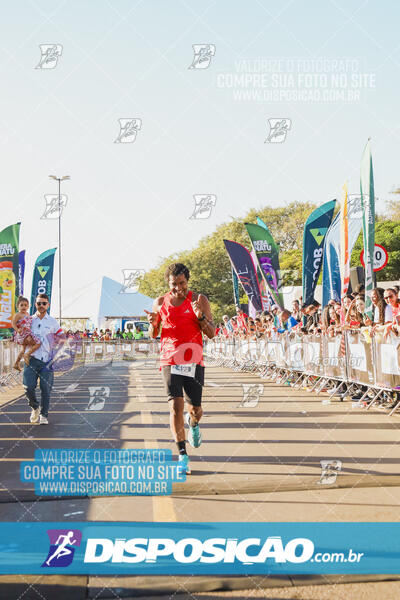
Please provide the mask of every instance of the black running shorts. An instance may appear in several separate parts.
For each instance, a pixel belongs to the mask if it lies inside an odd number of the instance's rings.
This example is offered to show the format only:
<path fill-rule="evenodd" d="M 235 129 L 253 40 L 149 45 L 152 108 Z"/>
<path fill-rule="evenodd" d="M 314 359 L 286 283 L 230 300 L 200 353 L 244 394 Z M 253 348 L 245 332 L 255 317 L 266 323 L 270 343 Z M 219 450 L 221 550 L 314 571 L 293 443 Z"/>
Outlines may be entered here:
<path fill-rule="evenodd" d="M 195 377 L 191 377 L 175 374 L 171 374 L 171 365 L 161 367 L 168 400 L 179 397 L 185 397 L 186 401 L 193 406 L 201 406 L 202 394 L 204 383 L 204 379 L 205 367 L 200 365 L 196 365 Z"/>

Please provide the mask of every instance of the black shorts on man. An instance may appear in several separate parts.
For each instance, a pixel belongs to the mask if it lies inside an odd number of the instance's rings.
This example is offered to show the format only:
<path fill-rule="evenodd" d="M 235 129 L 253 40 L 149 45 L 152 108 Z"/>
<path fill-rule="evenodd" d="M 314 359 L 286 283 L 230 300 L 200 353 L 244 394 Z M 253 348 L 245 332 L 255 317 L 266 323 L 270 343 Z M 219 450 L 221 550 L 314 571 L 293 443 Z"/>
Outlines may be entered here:
<path fill-rule="evenodd" d="M 169 400 L 180 397 L 185 397 L 186 401 L 193 406 L 201 406 L 202 394 L 204 383 L 205 367 L 201 365 L 196 365 L 195 373 L 194 377 L 187 376 L 179 374 L 171 373 L 171 365 L 167 365 L 162 367 L 163 378 L 168 399 Z"/>

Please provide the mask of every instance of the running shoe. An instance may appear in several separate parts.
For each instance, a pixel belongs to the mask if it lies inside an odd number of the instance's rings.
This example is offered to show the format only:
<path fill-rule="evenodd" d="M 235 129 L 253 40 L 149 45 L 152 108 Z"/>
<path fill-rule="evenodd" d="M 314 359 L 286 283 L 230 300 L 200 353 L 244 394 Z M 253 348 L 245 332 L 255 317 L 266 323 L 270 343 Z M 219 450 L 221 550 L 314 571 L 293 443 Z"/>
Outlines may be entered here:
<path fill-rule="evenodd" d="M 190 460 L 189 461 L 189 456 L 186 454 L 181 454 L 183 455 L 179 455 L 179 458 L 178 467 L 186 472 L 186 474 L 190 474 L 191 472 L 189 464 Z"/>
<path fill-rule="evenodd" d="M 32 409 L 30 417 L 30 422 L 33 423 L 37 423 L 39 422 L 40 414 L 40 407 L 36 408 L 38 409 Z"/>
<path fill-rule="evenodd" d="M 48 420 L 46 416 L 40 415 L 39 425 L 40 424 L 48 424 Z"/>
<path fill-rule="evenodd" d="M 189 428 L 188 436 L 188 440 L 191 446 L 195 448 L 197 448 L 201 445 L 202 441 L 202 437 L 199 425 L 194 426 L 193 428 L 190 424 L 190 414 L 186 412 L 185 421 Z"/>

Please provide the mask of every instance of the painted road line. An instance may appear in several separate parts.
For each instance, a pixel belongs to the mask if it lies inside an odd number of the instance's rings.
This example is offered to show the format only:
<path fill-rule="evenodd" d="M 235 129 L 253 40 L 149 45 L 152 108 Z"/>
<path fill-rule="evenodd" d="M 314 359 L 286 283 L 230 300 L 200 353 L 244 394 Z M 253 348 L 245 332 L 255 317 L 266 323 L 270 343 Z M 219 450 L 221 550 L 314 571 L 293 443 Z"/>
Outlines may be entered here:
<path fill-rule="evenodd" d="M 64 390 L 59 390 L 62 391 L 65 393 L 70 393 L 76 390 L 79 385 L 79 383 L 73 383 L 66 387 Z"/>
<path fill-rule="evenodd" d="M 177 520 L 172 498 L 168 496 L 152 496 L 153 510 L 153 518 L 154 522 L 176 522 Z M 140 373 L 136 371 L 137 388 L 143 391 L 139 394 L 145 399 L 138 399 L 142 402 L 146 402 L 147 398 L 144 390 L 143 383 Z M 151 411 L 147 412 L 141 411 L 141 422 L 145 425 L 150 425 L 154 423 Z M 147 449 L 159 449 L 159 443 L 155 440 L 144 440 L 146 450 Z"/>
<path fill-rule="evenodd" d="M 142 382 L 142 380 L 138 374 L 134 367 L 131 370 L 129 377 L 129 387 L 133 386 L 132 387 L 136 390 L 137 394 L 137 398 L 139 402 L 146 402 L 147 400 Z"/>

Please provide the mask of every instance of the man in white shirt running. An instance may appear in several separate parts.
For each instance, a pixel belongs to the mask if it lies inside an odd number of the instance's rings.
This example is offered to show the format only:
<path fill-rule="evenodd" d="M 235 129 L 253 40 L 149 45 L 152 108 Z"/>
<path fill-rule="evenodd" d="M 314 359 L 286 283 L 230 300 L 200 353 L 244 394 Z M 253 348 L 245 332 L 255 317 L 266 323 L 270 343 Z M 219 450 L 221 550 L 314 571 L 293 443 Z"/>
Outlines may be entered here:
<path fill-rule="evenodd" d="M 48 415 L 51 391 L 54 379 L 54 375 L 51 364 L 54 353 L 56 342 L 62 340 L 63 332 L 57 320 L 50 316 L 47 312 L 49 305 L 49 297 L 45 294 L 38 294 L 36 298 L 35 304 L 37 311 L 33 317 L 31 329 L 33 334 L 40 340 L 41 344 L 40 348 L 32 353 L 29 364 L 24 367 L 23 382 L 28 400 L 29 405 L 32 410 L 30 418 L 30 423 L 48 424 Z M 40 405 L 36 397 L 36 390 L 38 378 L 40 379 L 41 400 Z"/>

